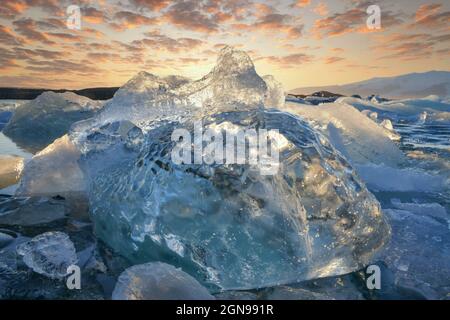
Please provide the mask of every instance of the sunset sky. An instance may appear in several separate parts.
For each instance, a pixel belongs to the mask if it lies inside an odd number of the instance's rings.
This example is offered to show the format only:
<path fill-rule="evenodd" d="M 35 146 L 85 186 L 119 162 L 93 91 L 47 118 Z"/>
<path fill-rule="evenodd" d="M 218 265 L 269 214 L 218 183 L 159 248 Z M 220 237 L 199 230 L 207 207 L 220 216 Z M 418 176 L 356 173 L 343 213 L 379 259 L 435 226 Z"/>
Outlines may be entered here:
<path fill-rule="evenodd" d="M 240 0 L 169 1 L 163 0 L 74 1 L 58 0 L 3 0 L 0 6 L 0 86 L 74 89 L 101 86 L 120 86 L 142 69 L 158 75 L 180 74 L 195 79 L 204 75 L 213 67 L 218 50 L 226 44 L 248 51 L 260 75 L 272 74 L 289 90 L 297 87 L 342 84 L 376 77 L 434 70 L 450 70 L 450 1 L 390 0 L 386 1 L 346 0 L 274 0 L 270 1 Z M 366 26 L 367 6 L 380 5 L 382 29 L 370 31 Z M 78 5 L 81 9 L 81 30 L 69 30 L 66 25 L 68 5 Z"/>

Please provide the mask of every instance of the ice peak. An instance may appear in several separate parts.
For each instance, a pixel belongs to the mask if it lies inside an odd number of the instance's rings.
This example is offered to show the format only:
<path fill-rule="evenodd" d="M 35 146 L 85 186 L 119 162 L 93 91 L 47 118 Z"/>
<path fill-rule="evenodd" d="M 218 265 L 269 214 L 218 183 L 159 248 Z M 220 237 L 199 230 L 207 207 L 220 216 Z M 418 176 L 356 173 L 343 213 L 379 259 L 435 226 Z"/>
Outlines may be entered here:
<path fill-rule="evenodd" d="M 124 89 L 128 91 L 141 92 L 158 89 L 156 90 L 168 89 L 167 83 L 159 77 L 153 74 L 149 73 L 145 71 L 141 71 L 128 81 L 120 90 Z"/>
<path fill-rule="evenodd" d="M 67 92 L 59 93 L 51 91 L 44 92 L 35 99 L 23 104 L 18 107 L 3 132 L 22 148 L 32 152 L 41 150 L 54 140 L 65 134 L 74 122 L 92 117 L 103 106 L 103 102 L 95 101 L 83 96 L 78 95 L 72 92 Z"/>
<path fill-rule="evenodd" d="M 241 50 L 237 50 L 230 46 L 227 46 L 220 50 L 216 65 L 214 69 L 214 73 L 225 74 L 232 74 L 249 72 L 256 73 L 253 62 L 247 53 Z"/>
<path fill-rule="evenodd" d="M 190 114 L 198 112 L 203 115 L 222 112 L 263 108 L 266 102 L 269 107 L 281 107 L 284 103 L 284 93 L 281 85 L 272 78 L 268 78 L 268 84 L 257 73 L 250 56 L 245 52 L 226 45 L 219 53 L 215 67 L 201 79 L 193 81 L 181 76 L 166 76 L 160 77 L 144 71 L 140 72 L 117 91 L 113 98 L 104 109 L 101 116 L 105 119 L 123 119 L 123 107 L 130 108 L 128 119 L 140 124 L 152 121 L 156 118 L 167 117 L 175 117 L 179 119 L 180 115 Z M 191 111 L 186 110 L 193 107 Z"/>
<path fill-rule="evenodd" d="M 43 107 L 48 104 L 64 104 L 64 101 L 71 103 L 76 103 L 83 107 L 89 104 L 93 104 L 94 101 L 86 97 L 78 95 L 72 92 L 65 92 L 59 93 L 52 91 L 46 91 L 41 94 L 34 100 L 31 102 L 38 106 L 42 106 Z"/>
<path fill-rule="evenodd" d="M 152 77 L 156 76 L 146 71 L 142 71 L 138 72 L 135 76 L 136 77 L 143 78 L 148 77 Z"/>
<path fill-rule="evenodd" d="M 161 77 L 145 71 L 140 71 L 123 86 L 121 87 L 119 91 L 124 91 L 128 92 L 141 93 L 145 92 L 162 93 L 186 83 L 190 81 L 186 78 L 181 76 L 174 75 L 170 75 L 165 77 Z"/>

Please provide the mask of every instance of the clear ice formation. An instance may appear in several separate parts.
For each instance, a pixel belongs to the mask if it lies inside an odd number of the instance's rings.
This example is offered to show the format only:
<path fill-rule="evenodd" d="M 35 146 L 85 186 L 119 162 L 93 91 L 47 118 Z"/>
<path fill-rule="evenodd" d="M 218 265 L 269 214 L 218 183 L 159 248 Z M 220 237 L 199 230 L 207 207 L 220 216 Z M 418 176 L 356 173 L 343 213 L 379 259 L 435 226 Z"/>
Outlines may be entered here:
<path fill-rule="evenodd" d="M 175 126 L 167 126 L 150 131 L 140 153 L 117 166 L 98 171 L 91 181 L 90 200 L 97 235 L 132 261 L 164 260 L 180 266 L 203 282 L 216 285 L 223 289 L 248 289 L 350 272 L 365 265 L 373 254 L 384 242 L 389 230 L 383 219 L 378 203 L 359 180 L 344 158 L 337 153 L 323 137 L 319 136 L 304 122 L 288 114 L 275 111 L 253 111 L 219 115 L 210 120 L 214 125 L 228 121 L 239 127 L 276 128 L 290 142 L 280 156 L 281 168 L 275 176 L 262 176 L 260 171 L 247 165 L 174 165 L 169 157 L 173 145 L 169 137 Z"/>
<path fill-rule="evenodd" d="M 191 276 L 183 271 L 165 263 L 157 262 L 151 262 L 146 264 L 136 265 L 125 270 L 119 277 L 112 295 L 112 300 L 210 300 L 214 299 L 207 289 Z"/>
<path fill-rule="evenodd" d="M 74 245 L 73 244 L 68 235 L 62 232 L 47 232 L 33 238 L 28 242 L 19 245 L 16 252 L 22 257 L 25 264 L 35 272 L 53 279 L 63 279 L 67 274 L 67 269 L 69 266 L 77 263 L 77 257 Z"/>
<path fill-rule="evenodd" d="M 267 98 L 274 107 L 278 107 L 285 102 L 281 101 L 282 89 L 280 84 L 270 76 L 266 77 L 267 83 L 256 73 L 253 63 L 246 53 L 227 47 L 220 52 L 217 64 L 213 70 L 201 79 L 192 81 L 179 76 L 160 77 L 146 72 L 140 72 L 117 91 L 112 100 L 108 102 L 98 116 L 79 125 L 71 131 L 89 130 L 107 122 L 130 121 L 142 128 L 146 128 L 154 121 L 160 122 L 165 119 L 179 120 L 194 113 L 211 114 L 217 112 L 244 110 L 263 106 Z"/>
<path fill-rule="evenodd" d="M 390 290 L 389 286 L 384 285 L 383 281 L 392 277 L 398 291 L 414 293 L 418 294 L 417 299 L 441 300 L 447 298 L 450 287 L 450 248 L 447 244 L 450 242 L 449 223 L 448 215 L 442 206 L 444 216 L 434 216 L 439 211 L 431 211 L 438 204 L 428 204 L 406 203 L 399 206 L 403 209 L 386 209 L 385 212 L 393 231 L 391 240 L 384 251 L 379 253 L 378 259 L 384 262 L 388 269 L 381 272 L 386 276 L 382 281 L 382 292 Z"/>
<path fill-rule="evenodd" d="M 9 122 L 3 130 L 4 134 L 11 138 L 14 142 L 27 151 L 34 152 L 41 150 L 56 139 L 67 133 L 71 125 L 78 121 L 92 117 L 94 113 L 101 108 L 102 103 L 70 92 L 60 93 L 50 91 L 43 93 L 35 99 L 29 102 L 18 106 Z"/>
<path fill-rule="evenodd" d="M 420 99 L 407 99 L 387 101 L 383 101 L 373 100 L 369 101 L 352 97 L 343 97 L 338 99 L 335 103 L 348 104 L 363 112 L 366 111 L 377 113 L 379 117 L 386 118 L 396 122 L 403 121 L 407 122 L 430 123 L 438 123 L 444 121 L 448 122 L 450 119 L 450 104 L 448 100 L 442 99 L 436 96 L 431 95 Z"/>
<path fill-rule="evenodd" d="M 316 129 L 325 134 L 333 146 L 353 164 L 365 164 L 369 163 L 389 165 L 395 167 L 405 162 L 405 157 L 396 144 L 392 141 L 390 132 L 359 111 L 353 106 L 343 102 L 336 102 L 317 106 L 306 105 L 294 103 L 287 103 L 283 110 L 299 116 L 306 120 Z"/>
<path fill-rule="evenodd" d="M 37 195 L 72 195 L 76 192 L 82 192 L 86 190 L 86 184 L 84 175 L 78 164 L 80 153 L 71 141 L 68 135 L 64 135 L 39 152 L 26 164 L 21 176 L 19 187 L 16 191 L 16 195 L 24 196 Z"/>
<path fill-rule="evenodd" d="M 87 178 L 91 212 L 95 225 L 96 234 L 110 246 L 134 263 L 163 261 L 179 267 L 213 290 L 258 288 L 347 273 L 363 267 L 388 239 L 390 230 L 380 210 L 379 204 L 355 174 L 345 158 L 332 147 L 326 138 L 301 119 L 291 114 L 263 107 L 269 99 L 275 105 L 280 92 L 272 81 L 268 84 L 257 74 L 250 58 L 243 52 L 227 47 L 221 51 L 216 67 L 200 80 L 172 86 L 162 79 L 140 73 L 137 78 L 151 78 L 149 91 L 143 87 L 147 100 L 121 109 L 115 98 L 95 118 L 75 124 L 70 133 L 71 140 L 81 152 L 80 165 Z M 246 164 L 176 165 L 170 157 L 174 144 L 170 137 L 175 128 L 185 128 L 192 132 L 195 120 L 202 120 L 204 128 L 230 126 L 239 129 L 277 129 L 285 143 L 280 149 L 280 166 L 277 174 L 270 176 L 262 175 L 259 169 Z"/>
<path fill-rule="evenodd" d="M 272 75 L 267 75 L 263 77 L 263 79 L 266 84 L 268 88 L 268 89 L 264 103 L 265 108 L 281 108 L 284 106 L 285 102 L 285 93 L 281 83 L 276 80 Z"/>
<path fill-rule="evenodd" d="M 181 103 L 171 91 L 180 86 L 189 82 L 188 79 L 178 76 L 170 76 L 162 78 L 144 71 L 141 71 L 118 90 L 110 101 L 106 103 L 97 120 L 105 120 L 109 121 L 118 120 L 130 120 L 137 122 L 148 120 L 155 116 L 162 116 L 164 112 L 168 115 L 175 110 L 177 103 Z"/>
<path fill-rule="evenodd" d="M 0 225 L 28 227 L 42 226 L 56 222 L 61 221 L 67 217 L 65 207 L 63 202 L 56 199 L 40 197 L 19 197 L 1 196 L 0 194 Z"/>
<path fill-rule="evenodd" d="M 1 232 L 0 233 L 0 249 L 6 246 L 14 240 L 14 236 L 13 238 L 11 235 Z"/>
<path fill-rule="evenodd" d="M 198 81 L 190 81 L 184 77 L 176 76 L 159 77 L 146 72 L 140 72 L 117 91 L 113 98 L 92 118 L 74 123 L 70 131 L 70 140 L 65 136 L 60 138 L 36 155 L 25 167 L 17 195 L 46 195 L 85 191 L 85 177 L 78 165 L 79 151 L 84 154 L 98 152 L 110 153 L 110 157 L 103 154 L 102 160 L 109 166 L 118 161 L 126 161 L 128 154 L 117 147 L 125 143 L 128 149 L 139 148 L 144 132 L 165 121 L 183 121 L 198 114 L 213 114 L 217 108 L 233 110 L 257 107 L 265 104 L 271 107 L 281 107 L 284 103 L 283 87 L 271 76 L 265 76 L 264 80 L 257 75 L 251 60 L 245 53 L 227 47 L 221 52 L 218 65 L 207 75 Z M 93 170 L 93 160 L 87 171 Z M 99 167 L 104 168 L 105 164 L 100 162 Z"/>
<path fill-rule="evenodd" d="M 411 166 L 408 159 L 393 140 L 398 140 L 399 136 L 396 132 L 392 131 L 392 122 L 387 117 L 398 120 L 412 119 L 413 114 L 416 118 L 420 113 L 409 107 L 392 109 L 387 113 L 379 108 L 373 109 L 367 107 L 373 103 L 356 98 L 340 98 L 334 103 L 323 104 L 319 107 L 289 102 L 281 109 L 299 116 L 308 121 L 310 125 L 325 135 L 333 146 L 337 150 L 349 161 L 359 176 L 371 190 L 384 191 L 442 191 L 445 185 L 445 179 L 437 174 L 426 172 L 415 165 Z M 381 118 L 385 118 L 383 122 L 377 123 Z M 405 112 L 409 115 L 405 119 Z"/>

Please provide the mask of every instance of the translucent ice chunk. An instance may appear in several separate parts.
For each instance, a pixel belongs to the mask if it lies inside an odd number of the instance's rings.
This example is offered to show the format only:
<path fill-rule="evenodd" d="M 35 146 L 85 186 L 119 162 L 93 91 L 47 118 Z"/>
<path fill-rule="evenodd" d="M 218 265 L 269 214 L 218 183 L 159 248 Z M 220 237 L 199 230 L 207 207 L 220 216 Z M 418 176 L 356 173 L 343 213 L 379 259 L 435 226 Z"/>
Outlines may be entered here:
<path fill-rule="evenodd" d="M 16 192 L 17 195 L 51 195 L 64 194 L 74 192 L 81 192 L 85 190 L 85 177 L 78 164 L 80 153 L 66 134 L 58 139 L 37 154 L 25 165 L 20 182 L 20 186 Z"/>
<path fill-rule="evenodd" d="M 193 277 L 179 269 L 167 264 L 159 262 L 155 262 L 145 264 L 132 266 L 124 271 L 119 277 L 116 285 L 112 294 L 112 300 L 211 300 L 215 298 L 210 294 L 207 289 L 200 285 Z"/>
<path fill-rule="evenodd" d="M 102 103 L 75 94 L 70 92 L 60 93 L 51 92 L 45 92 L 30 102 L 20 105 L 15 111 L 13 116 L 3 131 L 3 132 L 21 147 L 31 152 L 39 151 L 56 139 L 67 133 L 72 123 L 84 119 L 90 118 L 97 111 L 101 108 Z"/>
<path fill-rule="evenodd" d="M 289 114 L 275 111 L 254 110 L 219 114 L 204 118 L 204 128 L 225 124 L 242 129 L 254 128 L 279 130 L 279 134 L 287 141 L 280 155 L 280 169 L 274 176 L 263 176 L 260 171 L 249 165 L 175 165 L 170 157 L 174 144 L 169 137 L 178 124 L 166 124 L 147 133 L 141 152 L 116 165 L 108 167 L 92 176 L 89 195 L 97 235 L 112 247 L 135 263 L 160 260 L 175 264 L 207 285 L 224 289 L 249 289 L 351 272 L 365 265 L 388 238 L 389 229 L 383 218 L 378 203 L 356 176 L 344 158 L 339 155 L 325 138 L 310 128 L 307 123 Z M 89 166 L 91 158 L 84 159 Z"/>
<path fill-rule="evenodd" d="M 47 232 L 33 238 L 31 241 L 18 245 L 17 252 L 23 259 L 26 265 L 38 273 L 54 279 L 61 279 L 65 277 L 67 273 L 67 268 L 77 262 L 77 257 L 74 245 L 67 234 L 60 232 Z"/>
<path fill-rule="evenodd" d="M 336 102 L 338 103 L 351 105 L 361 111 L 366 110 L 376 113 L 383 118 L 387 118 L 393 121 L 397 121 L 401 120 L 409 122 L 424 122 L 447 121 L 450 119 L 449 114 L 449 109 L 450 105 L 448 101 L 434 96 L 430 96 L 420 99 L 408 99 L 385 101 L 369 101 L 351 97 L 345 97 L 339 98 Z"/>
<path fill-rule="evenodd" d="M 401 137 L 395 130 L 391 121 L 392 120 L 386 119 L 384 119 L 380 124 L 380 126 L 384 128 L 388 136 L 391 140 L 398 141 L 402 138 Z"/>
<path fill-rule="evenodd" d="M 421 215 L 434 217 L 439 219 L 448 220 L 450 221 L 450 217 L 447 213 L 446 208 L 441 205 L 437 203 L 406 203 L 402 202 L 398 199 L 392 199 L 391 202 L 393 206 L 397 209 L 404 210 L 417 215 Z"/>
<path fill-rule="evenodd" d="M 119 120 L 129 120 L 143 129 L 148 122 L 155 120 L 162 120 L 166 118 L 178 120 L 183 116 L 197 112 L 204 114 L 209 114 L 219 110 L 223 111 L 254 108 L 263 106 L 266 93 L 279 104 L 281 89 L 275 80 L 268 79 L 272 89 L 268 91 L 266 83 L 256 72 L 252 61 L 245 52 L 236 50 L 230 47 L 226 47 L 220 52 L 215 68 L 208 74 L 199 80 L 190 82 L 178 76 L 160 77 L 144 72 L 139 73 L 120 89 L 100 114 L 97 120 L 111 122 Z"/>
<path fill-rule="evenodd" d="M 36 226 L 41 226 L 65 219 L 66 217 L 66 211 L 63 201 L 49 198 L 39 197 L 20 197 L 0 196 L 0 225 L 6 225 L 27 227 Z"/>
<path fill-rule="evenodd" d="M 16 191 L 17 195 L 23 196 L 38 195 L 63 195 L 67 197 L 86 192 L 86 186 L 87 174 L 79 167 L 79 160 L 82 154 L 89 152 L 94 153 L 105 150 L 111 147 L 110 156 L 103 158 L 100 166 L 104 167 L 108 163 L 124 160 L 126 152 L 135 149 L 139 149 L 142 138 L 142 130 L 127 121 L 108 122 L 100 127 L 90 125 L 93 120 L 86 120 L 76 124 L 71 137 L 65 135 L 55 141 L 33 157 L 26 165 L 23 171 L 19 187 Z M 76 143 L 82 140 L 82 144 Z M 118 146 L 120 150 L 113 148 Z"/>
<path fill-rule="evenodd" d="M 411 191 L 438 192 L 443 190 L 446 186 L 445 179 L 441 176 L 429 173 L 419 168 L 395 168 L 383 165 L 369 164 L 364 165 L 355 165 L 359 175 L 371 189 L 382 191 Z"/>
<path fill-rule="evenodd" d="M 384 120 L 379 124 L 383 127 L 388 130 L 393 131 L 394 131 L 394 129 L 392 123 L 389 119 L 386 119 Z"/>
<path fill-rule="evenodd" d="M 309 121 L 317 128 L 327 135 L 333 146 L 341 152 L 348 160 L 354 164 L 365 164 L 369 163 L 382 164 L 386 164 L 395 167 L 404 162 L 404 155 L 390 138 L 391 133 L 383 128 L 360 112 L 355 108 L 345 103 L 335 103 L 325 104 L 318 107 L 293 103 L 287 103 L 284 110 L 291 112 L 300 116 Z"/>
<path fill-rule="evenodd" d="M 277 81 L 275 79 L 272 75 L 267 75 L 263 77 L 263 78 L 268 88 L 265 99 L 264 104 L 265 107 L 277 108 L 281 108 L 284 106 L 285 102 L 285 93 L 283 88 L 281 84 Z"/>
<path fill-rule="evenodd" d="M 14 240 L 14 237 L 6 233 L 0 232 L 0 249 L 4 247 L 10 243 Z"/>
<path fill-rule="evenodd" d="M 188 84 L 177 89 L 176 95 L 186 99 L 188 103 L 203 108 L 203 113 L 211 113 L 219 111 L 247 110 L 252 108 L 261 107 L 264 102 L 265 95 L 267 91 L 267 86 L 265 82 L 256 72 L 252 61 L 248 55 L 243 51 L 235 50 L 231 47 L 225 47 L 220 51 L 216 65 L 212 71 L 200 80 Z"/>
<path fill-rule="evenodd" d="M 188 79 L 178 76 L 159 77 L 143 71 L 139 73 L 131 79 L 117 91 L 112 99 L 104 107 L 97 120 L 112 122 L 119 120 L 130 120 L 136 123 L 165 115 L 169 115 L 176 111 L 178 105 L 182 103 L 172 91 L 176 88 L 189 82 Z"/>
<path fill-rule="evenodd" d="M 386 209 L 385 211 L 393 230 L 391 240 L 384 251 L 380 253 L 379 259 L 384 262 L 388 270 L 381 273 L 392 278 L 394 289 L 405 297 L 405 291 L 411 296 L 415 292 L 419 299 L 428 299 L 435 300 L 446 299 L 450 286 L 450 249 L 448 245 L 450 237 L 447 221 L 440 222 L 429 215 L 418 214 L 403 210 L 393 209 Z M 390 287 L 381 285 L 381 293 Z M 409 210 L 410 205 L 403 208 Z"/>

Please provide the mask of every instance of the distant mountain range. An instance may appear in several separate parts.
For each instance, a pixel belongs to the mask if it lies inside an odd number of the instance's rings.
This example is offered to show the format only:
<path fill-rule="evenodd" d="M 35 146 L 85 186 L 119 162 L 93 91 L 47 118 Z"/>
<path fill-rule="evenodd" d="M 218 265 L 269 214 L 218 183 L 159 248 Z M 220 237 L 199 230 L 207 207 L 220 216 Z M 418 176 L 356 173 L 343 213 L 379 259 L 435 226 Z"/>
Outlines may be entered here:
<path fill-rule="evenodd" d="M 308 95 L 314 92 L 323 91 L 327 91 L 348 96 L 354 95 L 367 96 L 374 94 L 389 98 L 418 98 L 432 95 L 436 95 L 444 97 L 450 96 L 450 72 L 444 71 L 432 71 L 423 73 L 412 73 L 393 77 L 373 78 L 368 80 L 342 85 L 338 85 L 314 87 L 305 87 L 292 90 L 288 93 Z"/>
<path fill-rule="evenodd" d="M 76 90 L 72 90 L 60 89 L 56 90 L 50 89 L 40 89 L 18 88 L 0 88 L 0 99 L 25 100 L 32 100 L 41 94 L 46 91 L 52 91 L 57 93 L 70 92 L 76 93 L 76 94 L 87 97 L 94 100 L 106 100 L 112 98 L 114 94 L 120 87 L 101 87 L 99 88 L 91 88 Z"/>
<path fill-rule="evenodd" d="M 436 95 L 444 97 L 450 96 L 450 72 L 444 71 L 431 71 L 423 73 L 412 73 L 393 77 L 373 78 L 368 80 L 342 85 L 321 86 L 313 87 L 305 87 L 299 88 L 289 91 L 290 94 L 301 95 L 310 95 L 317 92 L 330 92 L 334 94 L 350 96 L 353 95 L 359 95 L 363 97 L 373 95 L 378 95 L 388 98 L 418 98 L 432 95 Z M 0 88 L 0 99 L 29 100 L 34 99 L 42 93 L 46 91 L 53 91 L 59 93 L 68 91 L 95 100 L 106 100 L 111 98 L 120 87 L 110 87 L 88 88 L 79 90 L 49 89 L 10 88 Z"/>

